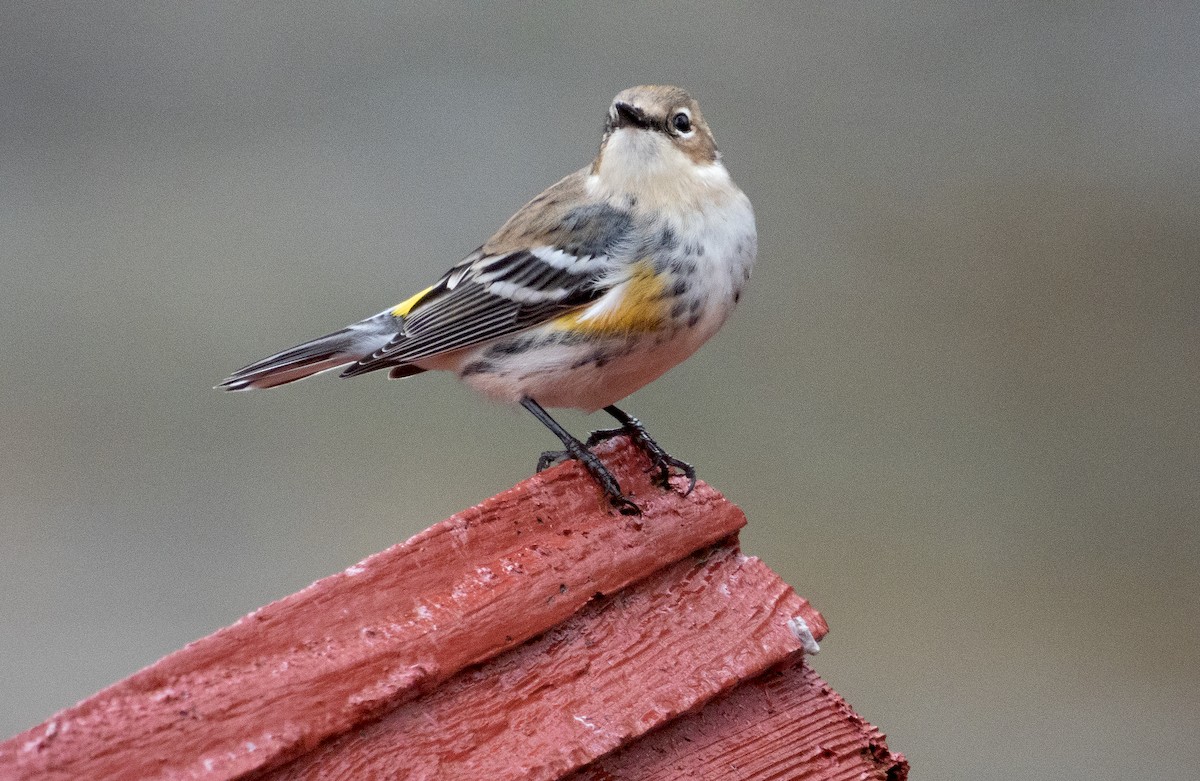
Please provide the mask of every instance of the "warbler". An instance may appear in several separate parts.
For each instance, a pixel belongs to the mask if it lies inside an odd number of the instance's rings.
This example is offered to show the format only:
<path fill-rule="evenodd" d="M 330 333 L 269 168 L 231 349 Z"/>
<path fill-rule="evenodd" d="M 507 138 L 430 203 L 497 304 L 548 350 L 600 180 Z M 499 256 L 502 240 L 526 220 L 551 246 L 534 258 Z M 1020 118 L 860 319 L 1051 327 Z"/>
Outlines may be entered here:
<path fill-rule="evenodd" d="M 614 405 L 690 356 L 721 327 L 737 303 L 756 259 L 757 233 L 751 202 L 731 179 L 696 101 L 679 87 L 638 86 L 620 92 L 610 106 L 598 153 L 590 165 L 569 175 L 527 203 L 488 240 L 429 287 L 397 305 L 348 327 L 245 366 L 217 386 L 229 390 L 270 388 L 343 366 L 342 378 L 386 369 L 390 378 L 408 377 L 429 370 L 447 370 L 490 399 L 525 407 L 558 437 L 566 451 L 543 454 L 539 470 L 558 457 L 579 459 L 621 513 L 640 511 L 590 448 L 600 439 L 623 431 L 650 457 L 663 488 L 675 472 L 687 476 L 689 492 L 696 482 L 694 467 L 665 453 L 638 420 Z M 544 408 L 605 409 L 621 428 L 595 434 L 585 443 L 573 437 Z"/>

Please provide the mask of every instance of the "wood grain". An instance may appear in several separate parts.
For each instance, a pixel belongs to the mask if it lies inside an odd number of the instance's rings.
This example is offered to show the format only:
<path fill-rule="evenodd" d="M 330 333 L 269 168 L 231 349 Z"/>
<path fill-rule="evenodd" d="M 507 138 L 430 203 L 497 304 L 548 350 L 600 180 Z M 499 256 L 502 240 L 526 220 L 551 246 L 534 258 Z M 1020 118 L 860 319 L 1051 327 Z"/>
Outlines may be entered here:
<path fill-rule="evenodd" d="M 799 657 L 795 658 L 717 698 L 704 707 L 564 778 L 564 781 L 800 781 L 905 781 L 909 765 L 902 755 L 891 753 L 880 730 L 865 721 Z"/>
<path fill-rule="evenodd" d="M 401 706 L 371 726 L 345 734 L 279 770 L 263 777 L 263 781 L 390 779 L 398 781 L 551 781 L 663 724 L 799 651 L 800 643 L 787 627 L 787 620 L 800 614 L 820 636 L 826 630 L 820 616 L 759 560 L 744 556 L 732 541 L 687 558 L 607 599 L 599 600 L 543 636 L 478 668 L 464 671 L 428 695 Z"/>
<path fill-rule="evenodd" d="M 542 473 L 379 554 L 252 613 L 232 625 L 198 641 L 0 745 L 0 777 L 6 781 L 98 781 L 136 779 L 236 779 L 279 766 L 434 689 L 464 668 L 487 660 L 566 620 L 598 594 L 611 594 L 735 532 L 746 522 L 741 512 L 703 482 L 687 498 L 651 485 L 643 457 L 621 438 L 598 448 L 610 468 L 645 511 L 639 519 L 614 514 L 589 477 L 573 462 Z"/>

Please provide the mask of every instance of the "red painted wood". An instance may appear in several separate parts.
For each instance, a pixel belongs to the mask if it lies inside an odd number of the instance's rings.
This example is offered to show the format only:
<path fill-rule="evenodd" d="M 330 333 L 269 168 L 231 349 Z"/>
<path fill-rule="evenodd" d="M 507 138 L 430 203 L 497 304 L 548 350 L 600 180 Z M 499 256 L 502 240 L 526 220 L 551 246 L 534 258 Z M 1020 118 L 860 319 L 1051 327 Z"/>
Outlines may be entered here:
<path fill-rule="evenodd" d="M 543 473 L 396 546 L 249 615 L 229 627 L 194 643 L 0 745 L 0 780 L 61 781 L 156 778 L 217 780 L 241 778 L 277 767 L 432 690 L 467 666 L 485 661 L 566 620 L 598 593 L 611 594 L 735 532 L 746 522 L 741 512 L 703 482 L 687 498 L 650 485 L 644 459 L 622 440 L 598 448 L 626 490 L 632 490 L 646 514 L 632 519 L 612 513 L 589 477 L 573 462 Z M 654 721 L 653 708 L 635 719 Z M 645 654 L 648 665 L 665 648 Z"/>
<path fill-rule="evenodd" d="M 732 541 L 688 557 L 606 599 L 599 600 L 544 635 L 479 667 L 465 670 L 426 696 L 410 701 L 372 725 L 345 734 L 264 777 L 262 781 L 391 779 L 413 781 L 551 781 L 646 733 L 797 652 L 801 644 L 787 627 L 788 619 L 801 615 L 820 636 L 826 629 L 820 616 L 759 560 L 742 555 Z"/>
<path fill-rule="evenodd" d="M 905 781 L 909 765 L 902 755 L 891 753 L 878 729 L 866 722 L 797 656 L 791 661 L 716 698 L 704 707 L 566 777 L 564 781 L 771 781 Z"/>

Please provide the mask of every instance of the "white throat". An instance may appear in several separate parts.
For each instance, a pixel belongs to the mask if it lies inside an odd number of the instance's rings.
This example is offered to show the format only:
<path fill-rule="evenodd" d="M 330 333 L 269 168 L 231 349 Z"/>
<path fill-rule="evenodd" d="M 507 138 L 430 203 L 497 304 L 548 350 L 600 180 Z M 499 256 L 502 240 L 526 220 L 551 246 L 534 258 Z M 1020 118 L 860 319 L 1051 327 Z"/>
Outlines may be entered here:
<path fill-rule="evenodd" d="M 719 159 L 707 164 L 698 164 L 658 133 L 635 129 L 621 128 L 613 132 L 605 145 L 598 169 L 588 178 L 588 187 L 595 195 L 616 199 L 636 198 L 640 206 L 673 211 L 695 208 L 737 192 L 725 168 Z"/>

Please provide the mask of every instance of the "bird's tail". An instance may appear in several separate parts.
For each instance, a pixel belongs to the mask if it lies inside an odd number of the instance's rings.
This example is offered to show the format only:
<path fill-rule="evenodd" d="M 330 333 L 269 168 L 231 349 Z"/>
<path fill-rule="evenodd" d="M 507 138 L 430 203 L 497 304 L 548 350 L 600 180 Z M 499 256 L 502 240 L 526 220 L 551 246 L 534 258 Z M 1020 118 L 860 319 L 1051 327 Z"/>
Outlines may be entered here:
<path fill-rule="evenodd" d="M 399 333 L 401 321 L 389 310 L 330 334 L 301 344 L 243 367 L 221 382 L 218 388 L 233 391 L 268 388 L 297 381 L 318 373 L 356 362 L 381 348 Z"/>

